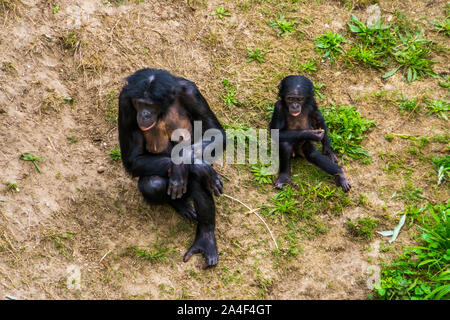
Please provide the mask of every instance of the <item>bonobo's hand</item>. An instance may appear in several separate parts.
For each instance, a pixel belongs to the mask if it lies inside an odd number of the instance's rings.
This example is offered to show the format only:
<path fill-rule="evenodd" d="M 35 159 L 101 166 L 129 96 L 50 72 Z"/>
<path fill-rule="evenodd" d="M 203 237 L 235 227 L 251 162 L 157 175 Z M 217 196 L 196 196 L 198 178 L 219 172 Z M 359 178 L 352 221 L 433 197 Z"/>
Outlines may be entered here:
<path fill-rule="evenodd" d="M 210 192 L 217 196 L 220 196 L 223 192 L 223 184 L 220 178 L 220 177 L 211 165 L 204 163 L 200 165 L 196 165 L 197 167 L 198 173 Z"/>
<path fill-rule="evenodd" d="M 319 129 L 315 130 L 306 130 L 305 132 L 309 133 L 311 135 L 310 139 L 316 141 L 321 141 L 323 139 L 324 135 L 324 130 L 322 129 Z"/>
<path fill-rule="evenodd" d="M 189 170 L 187 165 L 183 164 L 176 165 L 178 164 L 171 163 L 168 173 L 169 177 L 169 182 L 167 192 L 168 195 L 173 199 L 181 198 L 183 194 L 187 192 L 187 187 Z"/>

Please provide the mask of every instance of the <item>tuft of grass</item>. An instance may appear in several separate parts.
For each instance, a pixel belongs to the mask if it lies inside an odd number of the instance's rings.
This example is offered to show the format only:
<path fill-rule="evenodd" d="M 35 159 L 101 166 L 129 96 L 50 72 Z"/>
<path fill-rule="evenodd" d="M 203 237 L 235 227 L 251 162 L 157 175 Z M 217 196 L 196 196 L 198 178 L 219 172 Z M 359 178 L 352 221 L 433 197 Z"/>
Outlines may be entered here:
<path fill-rule="evenodd" d="M 435 115 L 439 118 L 441 118 L 447 121 L 448 121 L 448 114 L 450 111 L 450 103 L 448 100 L 442 99 L 428 99 L 426 102 L 426 113 Z"/>
<path fill-rule="evenodd" d="M 374 121 L 368 120 L 362 117 L 358 110 L 353 106 L 337 106 L 333 104 L 329 107 L 321 108 L 330 132 L 329 134 L 334 149 L 340 154 L 347 154 L 350 158 L 359 159 L 370 157 L 370 153 L 360 145 L 361 144 L 366 132 L 368 132 L 370 128 L 376 125 Z"/>
<path fill-rule="evenodd" d="M 17 183 L 7 182 L 5 184 L 5 191 L 8 192 L 18 192 L 20 191 L 19 186 Z"/>
<path fill-rule="evenodd" d="M 111 161 L 117 161 L 121 160 L 121 152 L 117 145 L 115 148 L 111 149 L 109 152 L 110 157 Z"/>
<path fill-rule="evenodd" d="M 444 20 L 440 21 L 435 21 L 431 23 L 436 27 L 438 33 L 443 33 L 448 37 L 450 37 L 450 18 L 445 18 Z"/>
<path fill-rule="evenodd" d="M 221 97 L 228 108 L 230 108 L 234 105 L 239 107 L 240 104 L 238 100 L 235 96 L 237 89 L 234 85 L 230 83 L 228 79 L 224 78 L 222 81 L 224 86 L 227 91 L 226 93 L 221 94 Z"/>
<path fill-rule="evenodd" d="M 403 36 L 399 31 L 398 35 L 401 42 L 392 49 L 392 56 L 394 61 L 398 66 L 392 70 L 384 74 L 382 78 L 387 78 L 395 74 L 398 70 L 402 69 L 405 70 L 407 77 L 407 81 L 410 82 L 422 78 L 426 75 L 435 75 L 433 68 L 434 61 L 432 61 L 430 57 L 432 41 L 423 39 L 421 33 L 419 32 L 412 36 L 407 30 Z"/>
<path fill-rule="evenodd" d="M 231 16 L 231 14 L 228 9 L 226 9 L 222 6 L 218 6 L 220 7 L 217 7 L 215 12 L 211 13 L 211 16 L 216 16 L 220 19 Z"/>
<path fill-rule="evenodd" d="M 364 238 L 368 240 L 371 240 L 375 229 L 378 225 L 379 221 L 378 219 L 372 219 L 369 217 L 370 218 L 366 218 L 358 219 L 356 223 L 350 220 L 347 222 L 347 226 L 352 234 L 358 237 L 360 237 Z"/>
<path fill-rule="evenodd" d="M 417 98 L 417 97 L 409 99 L 403 96 L 397 101 L 400 111 L 404 111 L 408 113 L 420 113 L 422 109 L 422 106 L 421 99 Z"/>
<path fill-rule="evenodd" d="M 142 260 L 148 261 L 151 263 L 161 262 L 165 262 L 169 260 L 169 255 L 174 252 L 174 249 L 169 247 L 163 242 L 156 241 L 153 245 L 153 249 L 149 250 L 135 246 L 131 246 L 126 249 L 125 255 L 138 258 Z"/>
<path fill-rule="evenodd" d="M 436 184 L 440 185 L 443 181 L 450 181 L 450 154 L 449 156 L 448 154 L 441 157 L 435 157 L 431 160 L 434 166 L 437 171 L 438 177 L 438 183 Z"/>
<path fill-rule="evenodd" d="M 273 182 L 273 178 L 274 178 L 273 174 L 269 172 L 268 171 L 267 169 L 268 165 L 264 165 L 260 164 L 258 165 L 253 165 L 251 168 L 251 172 L 254 176 L 254 180 L 260 184 L 270 184 Z"/>
<path fill-rule="evenodd" d="M 381 273 L 380 284 L 375 286 L 374 293 L 376 299 L 391 300 L 446 300 L 450 299 L 450 204 L 441 203 L 437 205 L 428 204 L 425 208 L 431 219 L 427 220 L 423 220 L 423 225 L 417 227 L 421 232 L 419 246 L 412 247 L 403 249 L 403 253 L 390 264 L 384 264 Z"/>
<path fill-rule="evenodd" d="M 252 49 L 248 48 L 247 50 L 247 54 L 249 58 L 246 62 L 248 63 L 254 61 L 261 63 L 265 62 L 265 58 L 264 56 L 266 52 L 265 50 L 254 48 L 256 49 Z"/>
<path fill-rule="evenodd" d="M 298 68 L 299 70 L 303 72 L 307 72 L 311 75 L 315 72 L 317 71 L 317 64 L 315 60 L 309 60 L 304 64 L 300 64 Z"/>
<path fill-rule="evenodd" d="M 282 15 L 280 15 L 278 19 L 272 23 L 267 24 L 269 25 L 269 26 L 278 30 L 277 36 L 280 37 L 287 37 L 292 33 L 296 32 L 295 25 L 299 23 L 295 20 L 289 21 Z"/>
<path fill-rule="evenodd" d="M 76 50 L 80 43 L 81 42 L 80 37 L 77 33 L 73 31 L 70 31 L 63 35 L 64 36 L 59 37 L 60 42 L 63 48 L 72 52 Z"/>
<path fill-rule="evenodd" d="M 329 58 L 333 63 L 335 58 L 343 53 L 342 49 L 341 44 L 345 43 L 346 41 L 342 35 L 338 33 L 334 33 L 330 31 L 320 36 L 315 40 L 315 44 L 319 51 L 323 52 L 322 58 Z"/>

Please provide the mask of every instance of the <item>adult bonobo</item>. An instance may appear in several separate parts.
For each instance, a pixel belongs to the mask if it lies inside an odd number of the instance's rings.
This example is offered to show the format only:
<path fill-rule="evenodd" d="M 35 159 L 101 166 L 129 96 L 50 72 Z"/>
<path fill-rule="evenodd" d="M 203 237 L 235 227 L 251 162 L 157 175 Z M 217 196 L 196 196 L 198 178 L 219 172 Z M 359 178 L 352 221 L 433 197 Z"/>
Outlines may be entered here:
<path fill-rule="evenodd" d="M 205 149 L 212 141 L 193 141 L 192 129 L 195 121 L 201 121 L 202 134 L 209 129 L 216 129 L 226 142 L 225 131 L 194 83 L 183 78 L 173 76 L 168 71 L 148 68 L 137 71 L 129 77 L 119 96 L 119 113 L 118 122 L 120 146 L 124 168 L 134 177 L 139 177 L 138 187 L 145 199 L 151 203 L 168 203 L 183 217 L 197 222 L 196 236 L 193 244 L 184 256 L 185 263 L 194 253 L 203 253 L 206 259 L 205 268 L 216 265 L 218 261 L 218 255 L 215 236 L 215 207 L 213 195 L 220 195 L 223 191 L 223 186 L 219 176 L 209 163 L 203 161 L 177 164 L 171 159 L 171 151 L 180 141 L 188 141 L 198 143 Z M 184 129 L 187 134 L 181 135 L 180 140 L 172 141 L 171 136 L 175 129 Z"/>
<path fill-rule="evenodd" d="M 291 175 L 290 160 L 292 156 L 299 155 L 303 156 L 310 162 L 335 177 L 335 181 L 338 186 L 341 186 L 344 192 L 348 192 L 351 188 L 342 168 L 337 163 L 338 160 L 331 147 L 326 125 L 323 117 L 321 113 L 318 109 L 314 97 L 314 88 L 312 82 L 307 78 L 303 76 L 295 76 L 291 75 L 284 78 L 278 86 L 280 99 L 276 102 L 272 118 L 270 124 L 270 129 L 279 129 L 279 138 L 280 144 L 279 148 L 280 170 L 279 176 L 275 182 L 275 186 L 281 189 L 285 183 L 291 182 Z M 322 153 L 318 152 L 312 141 L 322 141 Z"/>

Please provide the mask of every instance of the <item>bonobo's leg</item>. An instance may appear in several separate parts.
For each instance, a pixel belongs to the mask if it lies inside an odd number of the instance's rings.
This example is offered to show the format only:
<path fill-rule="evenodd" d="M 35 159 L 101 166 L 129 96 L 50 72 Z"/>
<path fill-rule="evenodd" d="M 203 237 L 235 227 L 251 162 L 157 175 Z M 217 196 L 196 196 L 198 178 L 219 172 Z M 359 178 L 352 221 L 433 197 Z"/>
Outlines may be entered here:
<path fill-rule="evenodd" d="M 159 204 L 166 203 L 170 204 L 181 216 L 189 220 L 197 220 L 197 214 L 190 202 L 189 196 L 185 194 L 182 198 L 178 199 L 171 199 L 167 194 L 168 178 L 157 176 L 146 176 L 140 178 L 138 183 L 138 187 L 141 192 L 146 200 L 151 203 L 155 203 Z"/>
<path fill-rule="evenodd" d="M 280 166 L 279 175 L 274 184 L 276 188 L 281 189 L 285 183 L 292 182 L 291 177 L 291 168 L 290 164 L 293 147 L 292 143 L 285 142 L 281 142 L 279 146 L 279 164 Z"/>
<path fill-rule="evenodd" d="M 196 212 L 197 212 L 197 221 L 198 221 L 195 239 L 193 244 L 185 254 L 183 260 L 184 262 L 188 261 L 193 254 L 199 253 L 203 253 L 206 260 L 205 268 L 215 266 L 218 262 L 218 254 L 214 230 L 215 228 L 215 206 L 212 194 L 195 178 L 189 179 L 188 192 L 193 200 Z"/>
<path fill-rule="evenodd" d="M 334 176 L 335 182 L 338 186 L 341 186 L 344 192 L 348 192 L 351 187 L 346 177 L 342 168 L 338 165 L 333 162 L 328 156 L 324 155 L 317 151 L 313 144 L 307 141 L 303 146 L 303 152 L 307 160 L 326 172 Z"/>

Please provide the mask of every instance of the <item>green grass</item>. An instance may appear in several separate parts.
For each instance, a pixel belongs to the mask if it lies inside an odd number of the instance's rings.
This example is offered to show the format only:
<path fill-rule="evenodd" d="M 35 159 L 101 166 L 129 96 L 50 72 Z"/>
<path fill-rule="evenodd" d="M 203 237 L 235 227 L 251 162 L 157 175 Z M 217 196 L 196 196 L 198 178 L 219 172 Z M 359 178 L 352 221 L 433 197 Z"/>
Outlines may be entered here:
<path fill-rule="evenodd" d="M 221 97 L 224 102 L 228 108 L 231 108 L 233 105 L 238 106 L 241 104 L 235 96 L 237 89 L 234 85 L 230 83 L 228 79 L 224 78 L 222 81 L 224 86 L 226 90 L 226 92 L 221 94 Z"/>
<path fill-rule="evenodd" d="M 271 184 L 273 181 L 274 176 L 267 169 L 268 165 L 265 165 L 259 164 L 257 165 L 253 165 L 251 168 L 251 172 L 254 176 L 254 180 L 260 184 Z"/>
<path fill-rule="evenodd" d="M 111 161 L 116 161 L 121 160 L 121 152 L 117 145 L 114 148 L 109 151 L 109 153 Z"/>
<path fill-rule="evenodd" d="M 226 9 L 222 6 L 220 6 L 216 8 L 216 11 L 211 13 L 211 16 L 215 16 L 220 19 L 231 16 L 231 14 L 228 9 Z"/>
<path fill-rule="evenodd" d="M 448 114 L 450 111 L 450 103 L 448 100 L 442 99 L 430 99 L 426 100 L 426 113 L 430 115 L 434 115 L 447 121 L 448 121 Z"/>
<path fill-rule="evenodd" d="M 20 191 L 19 186 L 17 183 L 7 182 L 5 184 L 5 191 L 8 192 L 18 192 Z"/>
<path fill-rule="evenodd" d="M 125 252 L 125 255 L 138 258 L 142 260 L 148 261 L 151 263 L 161 262 L 165 262 L 169 260 L 169 255 L 174 252 L 174 249 L 169 247 L 162 241 L 160 242 L 158 241 L 153 244 L 153 249 L 150 250 L 133 246 L 128 247 Z"/>
<path fill-rule="evenodd" d="M 267 24 L 269 25 L 269 26 L 278 30 L 277 36 L 280 37 L 287 37 L 292 33 L 296 32 L 295 26 L 298 22 L 294 20 L 290 21 L 289 21 L 282 15 L 280 15 L 278 19 L 272 23 Z"/>
<path fill-rule="evenodd" d="M 432 158 L 432 162 L 437 172 L 438 178 L 437 176 L 438 180 L 437 184 L 439 185 L 444 181 L 450 181 L 450 154 L 449 156 L 448 154 L 441 157 L 436 157 Z"/>
<path fill-rule="evenodd" d="M 403 96 L 402 97 L 402 98 L 397 101 L 400 111 L 404 111 L 408 113 L 420 113 L 422 109 L 421 99 L 417 98 L 417 97 L 409 99 Z"/>
<path fill-rule="evenodd" d="M 444 20 L 440 21 L 436 21 L 432 23 L 436 28 L 439 33 L 441 32 L 445 34 L 448 37 L 450 37 L 450 18 L 445 18 Z"/>
<path fill-rule="evenodd" d="M 345 154 L 354 159 L 370 158 L 370 153 L 360 144 L 371 127 L 375 126 L 375 121 L 371 121 L 363 118 L 357 109 L 353 106 L 337 106 L 331 103 L 331 106 L 322 108 L 322 112 L 328 125 L 330 132 L 329 133 L 333 148 L 341 155 Z"/>
<path fill-rule="evenodd" d="M 35 167 L 37 171 L 38 172 L 40 173 L 41 171 L 38 165 L 37 166 L 37 162 L 39 162 L 43 161 L 43 158 L 39 156 L 37 156 L 31 153 L 24 153 L 20 155 L 20 159 L 26 161 L 31 161 Z"/>
<path fill-rule="evenodd" d="M 335 58 L 342 54 L 343 52 L 341 45 L 346 42 L 346 41 L 342 35 L 338 33 L 334 33 L 330 31 L 318 37 L 315 41 L 315 45 L 317 48 L 317 50 L 323 53 L 322 58 L 328 58 L 332 63 Z"/>
<path fill-rule="evenodd" d="M 357 237 L 366 238 L 364 239 L 371 240 L 376 227 L 378 226 L 379 220 L 368 217 L 369 218 L 365 218 L 359 219 L 355 222 L 354 222 L 350 220 L 347 222 L 347 226 L 349 229 L 351 234 Z"/>
<path fill-rule="evenodd" d="M 307 72 L 311 75 L 317 71 L 317 62 L 314 60 L 309 60 L 304 64 L 300 64 L 298 67 L 299 71 L 303 72 Z"/>
<path fill-rule="evenodd" d="M 379 299 L 394 300 L 446 300 L 450 299 L 450 204 L 442 204 L 436 205 L 427 204 L 426 213 L 432 218 L 429 220 L 424 220 L 424 225 L 418 227 L 420 234 L 419 245 L 404 249 L 403 253 L 390 264 L 384 264 L 381 273 L 381 279 L 380 284 L 375 287 L 374 293 L 374 297 Z"/>
<path fill-rule="evenodd" d="M 248 63 L 254 61 L 261 63 L 265 62 L 265 58 L 264 56 L 266 52 L 265 50 L 254 48 L 256 49 L 252 49 L 248 48 L 247 50 L 247 54 L 249 58 L 246 62 Z"/>

